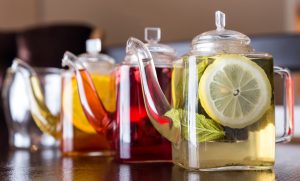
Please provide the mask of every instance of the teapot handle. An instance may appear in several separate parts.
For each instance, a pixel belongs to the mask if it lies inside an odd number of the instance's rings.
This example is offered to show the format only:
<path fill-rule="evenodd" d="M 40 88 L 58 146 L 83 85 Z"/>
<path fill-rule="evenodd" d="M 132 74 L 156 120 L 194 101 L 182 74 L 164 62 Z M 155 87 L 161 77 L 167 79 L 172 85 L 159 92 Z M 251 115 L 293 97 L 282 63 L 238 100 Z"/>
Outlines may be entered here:
<path fill-rule="evenodd" d="M 274 73 L 279 74 L 284 81 L 284 85 L 283 92 L 284 96 L 283 98 L 284 118 L 284 132 L 281 136 L 276 138 L 276 143 L 282 142 L 286 142 L 290 141 L 294 133 L 294 83 L 289 70 L 278 66 L 274 66 Z"/>

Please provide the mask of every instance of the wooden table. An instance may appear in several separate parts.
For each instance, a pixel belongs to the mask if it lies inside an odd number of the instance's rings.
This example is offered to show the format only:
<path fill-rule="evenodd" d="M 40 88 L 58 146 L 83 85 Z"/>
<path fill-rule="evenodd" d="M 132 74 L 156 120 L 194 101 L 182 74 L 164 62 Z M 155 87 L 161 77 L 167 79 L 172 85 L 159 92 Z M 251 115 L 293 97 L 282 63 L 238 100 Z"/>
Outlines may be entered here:
<path fill-rule="evenodd" d="M 62 180 L 66 181 L 73 180 L 98 180 L 125 181 L 136 180 L 149 181 L 172 180 L 179 181 L 183 180 L 196 181 L 217 181 L 221 180 L 230 181 L 235 180 L 250 181 L 254 180 L 263 181 L 275 180 L 284 181 L 295 181 L 300 180 L 300 142 L 295 143 L 283 144 L 277 144 L 276 153 L 276 164 L 274 170 L 264 171 L 239 171 L 233 172 L 229 171 L 225 172 L 190 172 L 168 163 L 125 164 L 119 164 L 114 162 L 112 158 L 94 157 L 61 157 L 59 152 L 55 150 L 46 150 L 34 152 L 23 150 L 2 150 L 0 157 L 0 180 L 15 180 L 19 181 L 26 180 Z"/>

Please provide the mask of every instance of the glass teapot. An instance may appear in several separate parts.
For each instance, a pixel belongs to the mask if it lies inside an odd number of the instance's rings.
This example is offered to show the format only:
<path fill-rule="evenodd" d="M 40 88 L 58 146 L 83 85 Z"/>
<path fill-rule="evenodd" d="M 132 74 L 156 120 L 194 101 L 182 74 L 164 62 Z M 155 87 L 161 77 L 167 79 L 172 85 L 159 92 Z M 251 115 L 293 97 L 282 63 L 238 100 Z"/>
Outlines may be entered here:
<path fill-rule="evenodd" d="M 103 106 L 103 100 L 99 94 L 95 91 L 96 84 L 91 79 L 91 71 L 81 64 L 77 57 L 69 53 L 66 53 L 63 60 L 63 64 L 72 68 L 75 72 L 81 104 L 87 118 L 91 124 L 100 135 L 103 132 L 114 132 L 114 138 L 116 153 L 116 159 L 121 162 L 171 161 L 171 144 L 162 136 L 158 133 L 152 125 L 147 115 L 143 100 L 142 90 L 137 59 L 132 54 L 126 55 L 123 62 L 118 66 L 112 76 L 116 76 L 116 85 L 117 95 L 116 112 L 111 112 Z M 163 94 L 171 101 L 171 76 L 172 62 L 176 57 L 175 51 L 168 46 L 158 43 L 160 39 L 160 28 L 145 28 L 145 39 L 148 43 L 146 45 L 154 56 L 155 68 L 158 73 L 158 80 L 163 88 Z M 114 114 L 116 116 L 110 117 Z"/>
<path fill-rule="evenodd" d="M 61 90 L 61 77 L 62 69 L 52 68 L 33 68 L 21 60 L 16 58 L 11 67 L 7 69 L 6 75 L 2 92 L 4 109 L 9 132 L 9 142 L 11 147 L 18 148 L 29 148 L 34 151 L 43 148 L 50 148 L 57 147 L 58 143 L 54 138 L 60 138 L 59 127 L 60 108 Z"/>
<path fill-rule="evenodd" d="M 145 44 L 134 38 L 130 38 L 127 43 L 127 53 L 135 54 L 138 59 L 143 90 L 144 100 L 148 115 L 155 128 L 164 136 L 173 143 L 173 163 L 187 169 L 204 170 L 251 170 L 270 169 L 274 166 L 275 154 L 275 141 L 289 141 L 293 133 L 293 83 L 288 70 L 278 67 L 273 68 L 273 60 L 271 54 L 255 52 L 250 45 L 250 39 L 245 35 L 238 32 L 225 29 L 225 14 L 217 10 L 216 15 L 216 30 L 203 33 L 193 39 L 191 51 L 175 62 L 172 75 L 172 106 L 163 93 L 157 79 L 152 56 Z M 283 136 L 275 139 L 273 72 L 283 75 L 285 83 L 285 132 Z"/>
<path fill-rule="evenodd" d="M 147 115 L 145 105 L 143 100 L 143 96 L 140 75 L 140 71 L 138 67 L 138 63 L 136 56 L 132 56 L 132 54 L 127 54 L 117 71 L 117 87 L 118 92 L 116 122 L 117 122 L 116 137 L 116 159 L 121 162 L 136 162 L 169 161 L 171 160 L 171 146 L 170 142 L 157 132 L 151 123 Z M 159 84 L 161 85 L 163 93 L 170 102 L 171 100 L 171 82 L 172 64 L 176 57 L 176 53 L 174 49 L 166 45 L 159 43 L 161 35 L 160 28 L 148 27 L 145 30 L 145 37 L 146 45 L 152 54 Z"/>
<path fill-rule="evenodd" d="M 61 122 L 62 126 L 61 147 L 61 152 L 65 155 L 86 155 L 95 156 L 100 155 L 105 156 L 114 154 L 111 139 L 107 138 L 110 133 L 101 132 L 99 135 L 88 121 L 81 106 L 78 92 L 78 88 L 73 69 L 67 70 L 62 75 L 62 81 Z M 110 112 L 114 112 L 116 99 L 115 90 L 115 81 L 114 76 L 111 75 L 115 68 L 115 62 L 113 58 L 105 54 L 100 53 L 101 49 L 101 39 L 90 39 L 86 41 L 86 53 L 79 55 L 78 60 L 91 74 L 91 78 L 95 85 L 95 89 L 103 102 L 103 106 Z"/>

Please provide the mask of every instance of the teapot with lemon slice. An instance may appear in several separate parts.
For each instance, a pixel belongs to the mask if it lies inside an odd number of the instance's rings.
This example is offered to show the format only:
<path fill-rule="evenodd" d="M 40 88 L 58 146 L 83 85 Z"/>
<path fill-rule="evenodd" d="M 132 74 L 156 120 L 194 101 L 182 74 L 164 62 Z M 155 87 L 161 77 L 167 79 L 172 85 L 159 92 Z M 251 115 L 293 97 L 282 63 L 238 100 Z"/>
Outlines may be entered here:
<path fill-rule="evenodd" d="M 216 30 L 203 33 L 193 38 L 191 50 L 173 64 L 172 81 L 172 106 L 165 97 L 158 83 L 151 53 L 142 42 L 134 38 L 128 40 L 126 50 L 138 58 L 145 105 L 151 121 L 155 128 L 172 143 L 173 163 L 187 169 L 207 171 L 228 170 L 252 170 L 273 169 L 275 157 L 275 142 L 288 141 L 292 138 L 293 130 L 293 83 L 289 71 L 283 68 L 273 66 L 273 59 L 270 54 L 255 52 L 251 46 L 249 37 L 241 33 L 225 29 L 225 14 L 217 10 L 216 15 Z M 273 81 L 274 73 L 277 73 L 283 77 L 285 84 L 284 104 L 285 108 L 285 132 L 283 136 L 275 138 L 274 91 Z"/>

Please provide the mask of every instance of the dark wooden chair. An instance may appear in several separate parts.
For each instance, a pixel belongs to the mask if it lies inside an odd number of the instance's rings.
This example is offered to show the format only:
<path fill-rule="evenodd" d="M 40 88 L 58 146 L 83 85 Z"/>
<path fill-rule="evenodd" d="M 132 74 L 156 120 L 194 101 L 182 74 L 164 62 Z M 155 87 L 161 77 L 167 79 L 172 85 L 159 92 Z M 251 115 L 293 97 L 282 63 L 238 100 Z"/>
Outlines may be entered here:
<path fill-rule="evenodd" d="M 0 32 L 0 90 L 2 90 L 2 84 L 6 69 L 10 66 L 13 59 L 16 55 L 17 50 L 16 47 L 16 33 L 14 32 Z M 0 144 L 7 144 L 8 138 L 8 133 L 6 127 L 4 114 L 2 110 L 3 110 L 2 103 L 2 96 L 0 96 L 0 102 L 1 100 L 0 107 Z"/>
<path fill-rule="evenodd" d="M 79 54 L 85 52 L 85 41 L 90 38 L 96 29 L 90 25 L 80 24 L 54 24 L 50 25 L 38 26 L 27 29 L 21 32 L 17 36 L 17 47 L 18 51 L 17 53 L 18 57 L 28 62 L 32 65 L 39 67 L 61 67 L 61 60 L 63 55 L 66 50 L 68 50 L 76 54 Z"/>
<path fill-rule="evenodd" d="M 116 61 L 118 63 L 120 63 L 124 58 L 126 54 L 125 50 L 126 44 L 126 42 L 125 41 L 123 45 L 112 46 L 108 47 L 107 46 L 106 53 L 113 57 Z M 192 44 L 188 41 L 176 41 L 178 42 L 173 42 L 165 43 L 175 49 L 177 53 L 177 56 L 180 56 L 188 52 L 190 48 L 190 44 Z"/>
<path fill-rule="evenodd" d="M 31 27 L 15 33 L 13 32 L 0 32 L 0 87 L 2 91 L 2 82 L 7 68 L 12 65 L 12 60 L 16 57 L 18 57 L 32 65 L 38 67 L 61 67 L 61 60 L 65 51 L 68 50 L 76 54 L 79 54 L 85 52 L 85 41 L 90 38 L 102 38 L 102 33 L 93 26 L 86 24 L 50 24 L 39 26 Z M 0 148 L 7 145 L 8 137 L 2 105 L 2 96 L 0 96 Z"/>
<path fill-rule="evenodd" d="M 274 65 L 283 66 L 288 68 L 293 71 L 299 71 L 300 69 L 300 34 L 274 34 L 272 35 L 265 35 L 251 36 L 251 37 L 252 42 L 251 43 L 254 48 L 258 51 L 263 52 L 267 52 L 272 54 L 274 59 Z"/>
<path fill-rule="evenodd" d="M 300 104 L 300 81 L 299 83 L 300 77 L 300 34 L 273 34 L 271 35 L 260 35 L 251 37 L 252 41 L 252 45 L 257 51 L 262 52 L 267 52 L 272 54 L 274 61 L 274 65 L 289 68 L 295 81 L 294 80 L 295 94 L 295 104 Z M 278 77 L 280 76 L 275 76 L 274 86 L 275 88 L 275 102 L 282 105 L 283 85 L 283 81 Z"/>

